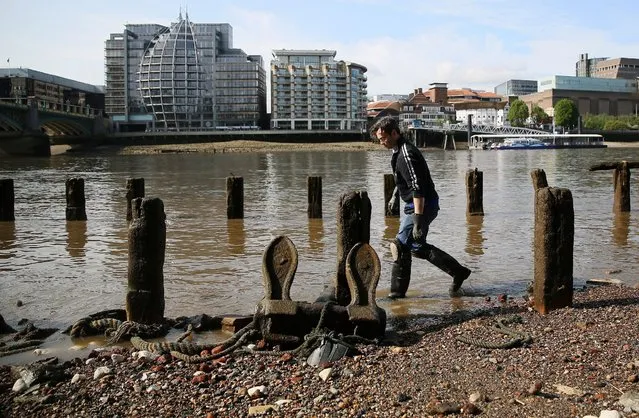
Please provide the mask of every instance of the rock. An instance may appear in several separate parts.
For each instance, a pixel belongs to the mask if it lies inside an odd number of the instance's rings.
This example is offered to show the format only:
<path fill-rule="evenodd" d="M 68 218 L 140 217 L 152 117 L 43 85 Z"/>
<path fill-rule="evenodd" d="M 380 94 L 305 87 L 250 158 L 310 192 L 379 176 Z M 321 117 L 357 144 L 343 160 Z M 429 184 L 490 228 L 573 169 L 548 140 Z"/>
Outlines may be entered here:
<path fill-rule="evenodd" d="M 122 362 L 126 359 L 125 358 L 123 355 L 119 354 L 112 354 L 111 357 L 112 362 L 117 364 Z"/>
<path fill-rule="evenodd" d="M 536 382 L 528 389 L 528 394 L 531 395 L 537 395 L 540 391 L 543 385 L 542 382 L 538 382 L 540 381 Z"/>
<path fill-rule="evenodd" d="M 84 375 L 77 373 L 72 377 L 71 382 L 72 384 L 76 384 L 77 383 L 81 380 L 84 379 Z"/>
<path fill-rule="evenodd" d="M 327 381 L 331 375 L 332 371 L 332 368 L 329 367 L 324 369 L 319 373 L 319 377 L 324 381 Z"/>
<path fill-rule="evenodd" d="M 105 376 L 110 374 L 111 373 L 111 369 L 105 366 L 101 366 L 103 367 L 98 367 L 94 372 L 94 380 L 98 380 Z"/>
<path fill-rule="evenodd" d="M 266 394 L 266 387 L 263 385 L 249 388 L 247 391 L 248 396 L 252 398 L 256 398 L 261 397 Z"/>
<path fill-rule="evenodd" d="M 620 412 L 616 410 L 604 410 L 600 412 L 599 418 L 622 418 L 622 416 Z"/>
<path fill-rule="evenodd" d="M 555 387 L 557 391 L 561 394 L 563 394 L 571 396 L 575 396 L 579 397 L 583 396 L 584 392 L 578 389 L 563 385 L 559 384 L 556 384 Z"/>
<path fill-rule="evenodd" d="M 473 392 L 469 397 L 469 402 L 474 404 L 478 402 L 482 402 L 483 401 L 485 397 L 479 392 Z"/>
<path fill-rule="evenodd" d="M 20 378 L 15 381 L 15 382 L 12 389 L 13 392 L 22 392 L 28 388 L 28 387 L 22 378 Z"/>
<path fill-rule="evenodd" d="M 277 408 L 278 409 L 276 405 L 260 405 L 256 406 L 253 406 L 249 407 L 248 414 L 250 416 L 260 415 L 265 414 L 272 411 L 277 411 Z"/>
<path fill-rule="evenodd" d="M 623 394 L 617 403 L 625 408 L 624 411 L 633 412 L 639 412 L 639 393 L 631 391 Z"/>

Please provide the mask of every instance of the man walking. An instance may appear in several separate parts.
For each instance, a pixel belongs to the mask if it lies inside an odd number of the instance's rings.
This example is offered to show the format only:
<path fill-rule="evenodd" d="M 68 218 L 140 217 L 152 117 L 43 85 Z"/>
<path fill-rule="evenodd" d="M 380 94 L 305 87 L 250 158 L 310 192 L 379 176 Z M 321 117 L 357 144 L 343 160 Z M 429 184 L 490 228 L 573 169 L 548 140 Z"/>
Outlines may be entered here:
<path fill-rule="evenodd" d="M 418 148 L 405 139 L 400 132 L 397 120 L 389 115 L 380 119 L 373 127 L 372 131 L 384 147 L 393 150 L 391 165 L 402 204 L 400 208 L 400 223 L 399 232 L 390 247 L 393 259 L 391 275 L 391 290 L 389 298 L 404 298 L 409 287 L 411 272 L 412 256 L 428 261 L 452 277 L 453 281 L 449 289 L 450 296 L 458 296 L 462 283 L 470 276 L 471 271 L 445 252 L 426 242 L 429 225 L 437 216 L 439 209 L 439 199 L 424 156 Z"/>

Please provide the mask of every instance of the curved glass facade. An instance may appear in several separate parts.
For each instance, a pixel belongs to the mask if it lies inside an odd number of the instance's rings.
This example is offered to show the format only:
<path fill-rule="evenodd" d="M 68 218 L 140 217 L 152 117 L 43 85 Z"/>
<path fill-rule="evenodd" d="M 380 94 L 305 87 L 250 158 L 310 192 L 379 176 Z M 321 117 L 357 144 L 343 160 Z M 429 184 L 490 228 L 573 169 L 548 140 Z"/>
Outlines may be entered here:
<path fill-rule="evenodd" d="M 105 44 L 106 111 L 113 122 L 116 131 L 194 131 L 224 129 L 255 129 L 266 124 L 266 77 L 262 57 L 258 55 L 248 55 L 241 49 L 233 47 L 233 31 L 229 24 L 204 24 L 192 23 L 187 14 L 185 20 L 180 13 L 179 20 L 168 27 L 155 24 L 127 24 L 123 33 L 112 34 Z"/>
<path fill-rule="evenodd" d="M 151 41 L 140 62 L 139 78 L 140 94 L 147 109 L 155 115 L 157 128 L 172 130 L 186 130 L 211 127 L 213 120 L 212 97 L 206 93 L 211 91 L 211 85 L 206 72 L 199 61 L 199 54 L 192 24 L 187 17 L 172 25 L 170 30 L 160 33 Z"/>

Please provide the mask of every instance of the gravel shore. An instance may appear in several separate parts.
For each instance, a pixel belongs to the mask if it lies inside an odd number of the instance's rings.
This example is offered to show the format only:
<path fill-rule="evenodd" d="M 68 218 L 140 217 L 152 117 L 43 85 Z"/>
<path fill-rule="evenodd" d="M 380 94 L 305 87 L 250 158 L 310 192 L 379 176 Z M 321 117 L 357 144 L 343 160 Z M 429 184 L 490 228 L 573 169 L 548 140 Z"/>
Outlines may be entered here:
<path fill-rule="evenodd" d="M 357 345 L 361 354 L 343 357 L 331 364 L 310 367 L 304 360 L 287 354 L 263 355 L 236 353 L 214 361 L 190 365 L 164 354 L 152 360 L 136 358 L 140 354 L 132 348 L 108 347 L 91 353 L 88 359 L 78 358 L 60 365 L 56 382 L 42 382 L 18 393 L 13 390 L 16 380 L 9 365 L 0 367 L 0 417 L 43 416 L 50 417 L 241 417 L 258 415 L 284 417 L 437 417 L 441 416 L 530 417 L 639 417 L 639 289 L 610 285 L 575 291 L 573 308 L 560 309 L 543 316 L 531 309 L 527 297 L 487 299 L 481 309 L 471 312 L 459 311 L 439 316 L 429 315 L 405 318 L 390 317 L 385 338 L 379 345 Z M 514 337 L 493 330 L 500 321 L 523 337 L 524 345 L 501 349 L 484 348 L 458 340 L 460 335 L 480 345 L 502 343 Z"/>

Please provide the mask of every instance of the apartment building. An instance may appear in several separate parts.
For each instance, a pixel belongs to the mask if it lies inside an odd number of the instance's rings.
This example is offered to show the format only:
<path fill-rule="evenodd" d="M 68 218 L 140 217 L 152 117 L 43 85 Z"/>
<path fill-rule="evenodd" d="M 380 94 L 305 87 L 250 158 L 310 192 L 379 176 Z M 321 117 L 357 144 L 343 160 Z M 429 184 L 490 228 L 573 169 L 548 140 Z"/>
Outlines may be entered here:
<path fill-rule="evenodd" d="M 366 128 L 367 85 L 366 66 L 342 60 L 335 60 L 336 50 L 273 50 L 273 58 L 271 62 L 271 127 L 275 129 L 296 130 L 361 130 Z"/>
<path fill-rule="evenodd" d="M 248 55 L 242 49 L 233 48 L 233 30 L 230 24 L 196 24 L 180 13 L 177 21 L 168 26 L 156 24 L 126 24 L 124 32 L 111 34 L 105 43 L 106 102 L 105 107 L 117 131 L 154 130 L 181 131 L 196 131 L 226 128 L 255 128 L 266 123 L 266 74 L 262 57 L 258 55 Z"/>

